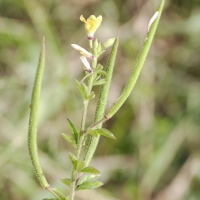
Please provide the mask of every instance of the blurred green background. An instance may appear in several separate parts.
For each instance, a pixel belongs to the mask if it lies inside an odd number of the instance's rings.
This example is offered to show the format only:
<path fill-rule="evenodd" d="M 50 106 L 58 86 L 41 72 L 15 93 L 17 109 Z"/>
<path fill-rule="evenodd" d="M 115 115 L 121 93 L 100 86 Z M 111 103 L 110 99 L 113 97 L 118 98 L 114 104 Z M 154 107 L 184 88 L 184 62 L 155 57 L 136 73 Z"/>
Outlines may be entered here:
<path fill-rule="evenodd" d="M 134 64 L 139 51 L 146 36 L 148 22 L 153 15 L 159 4 L 159 0 L 0 0 L 0 178 L 0 200 L 41 200 L 45 197 L 52 197 L 49 192 L 41 188 L 37 181 L 29 158 L 27 144 L 27 135 L 30 98 L 41 46 L 42 36 L 46 36 L 46 64 L 43 80 L 39 118 L 38 135 L 39 157 L 46 176 L 53 187 L 60 187 L 67 195 L 68 189 L 59 179 L 69 177 L 72 169 L 67 153 L 73 148 L 62 139 L 60 132 L 69 133 L 66 122 L 66 116 L 79 128 L 82 106 L 82 99 L 74 82 L 74 78 L 81 80 L 84 75 L 79 58 L 78 52 L 71 48 L 70 44 L 74 43 L 88 49 L 89 47 L 83 23 L 78 19 L 82 13 L 86 19 L 92 14 L 97 16 L 102 15 L 103 19 L 102 24 L 94 36 L 103 42 L 116 35 L 118 28 L 120 33 L 120 44 L 108 100 L 107 107 L 114 103 L 124 86 Z M 98 189 L 81 191 L 77 192 L 76 200 L 200 200 L 200 71 L 200 0 L 166 0 L 165 8 L 154 40 L 140 77 L 130 97 L 117 114 L 103 125 L 113 132 L 117 139 L 116 141 L 102 137 L 91 165 L 98 168 L 102 173 L 101 179 L 105 185 Z M 89 103 L 87 126 L 93 122 L 97 97 Z M 111 49 L 108 49 L 100 58 L 99 62 L 105 66 Z M 99 91 L 99 87 L 95 87 L 96 97 Z"/>

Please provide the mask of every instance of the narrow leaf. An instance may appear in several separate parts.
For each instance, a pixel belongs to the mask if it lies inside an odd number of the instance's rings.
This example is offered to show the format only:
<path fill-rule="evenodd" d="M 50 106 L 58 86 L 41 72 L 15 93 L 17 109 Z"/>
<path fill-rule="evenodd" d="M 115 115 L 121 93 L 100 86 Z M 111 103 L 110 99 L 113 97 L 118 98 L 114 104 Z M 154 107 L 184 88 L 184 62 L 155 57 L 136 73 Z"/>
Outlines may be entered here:
<path fill-rule="evenodd" d="M 82 184 L 77 186 L 76 189 L 76 190 L 91 189 L 97 188 L 103 185 L 103 183 L 99 181 L 92 181 L 90 182 L 86 182 Z"/>
<path fill-rule="evenodd" d="M 79 172 L 83 172 L 92 173 L 100 173 L 98 170 L 93 167 L 89 166 L 87 167 L 86 167 L 80 170 Z"/>
<path fill-rule="evenodd" d="M 105 129 L 101 128 L 103 129 L 95 129 L 95 130 L 97 133 L 106 137 L 108 137 L 112 139 L 117 139 L 115 137 L 109 130 Z"/>
<path fill-rule="evenodd" d="M 98 55 L 99 56 L 106 51 L 104 50 L 103 50 L 99 52 Z"/>
<path fill-rule="evenodd" d="M 107 81 L 107 79 L 101 79 L 101 80 L 94 82 L 93 85 L 94 86 L 105 84 Z"/>
<path fill-rule="evenodd" d="M 77 146 L 74 139 L 68 135 L 63 133 L 62 134 L 63 138 L 73 146 L 76 148 L 77 148 Z"/>
<path fill-rule="evenodd" d="M 77 86 L 83 97 L 84 98 L 86 98 L 88 89 L 86 85 L 84 85 L 86 84 L 82 82 L 81 84 L 79 81 L 75 80 L 75 82 Z"/>
<path fill-rule="evenodd" d="M 104 72 L 106 71 L 101 70 L 97 71 L 98 74 L 102 74 L 106 76 L 108 76 L 108 73 Z"/>
<path fill-rule="evenodd" d="M 71 179 L 67 178 L 63 179 L 61 179 L 61 183 L 62 182 L 67 185 L 70 186 Z"/>
<path fill-rule="evenodd" d="M 69 119 L 67 119 L 67 121 L 68 127 L 71 133 L 74 137 L 76 144 L 78 143 L 78 133 L 75 127 Z"/>
<path fill-rule="evenodd" d="M 95 96 L 94 92 L 92 92 L 85 98 L 88 99 L 93 99 Z"/>
<path fill-rule="evenodd" d="M 93 83 L 100 79 L 101 75 L 97 74 L 95 74 Z"/>
<path fill-rule="evenodd" d="M 84 95 L 83 96 L 85 99 L 87 96 L 88 92 L 88 88 L 84 82 L 82 82 L 81 85 L 82 90 Z"/>
<path fill-rule="evenodd" d="M 76 169 L 77 165 L 77 161 L 78 163 L 76 156 L 73 154 L 69 152 L 68 154 L 72 164 L 73 164 L 74 169 Z"/>
<path fill-rule="evenodd" d="M 100 64 L 98 64 L 96 68 L 96 71 L 102 70 L 103 68 L 104 67 Z"/>
<path fill-rule="evenodd" d="M 80 159 L 77 166 L 77 171 L 79 171 L 85 167 L 85 164 L 83 160 L 81 159 Z"/>
<path fill-rule="evenodd" d="M 96 130 L 93 130 L 90 128 L 89 127 L 86 133 L 87 134 L 91 134 L 93 136 L 97 137 L 98 135 L 99 134 L 94 131 Z"/>
<path fill-rule="evenodd" d="M 97 179 L 100 175 L 101 177 L 101 174 L 97 175 L 94 175 L 88 174 L 79 179 L 78 184 L 79 185 L 83 184 L 82 183 Z"/>
<path fill-rule="evenodd" d="M 58 188 L 53 188 L 53 190 L 58 197 L 62 200 L 65 200 L 65 196 L 62 191 Z"/>

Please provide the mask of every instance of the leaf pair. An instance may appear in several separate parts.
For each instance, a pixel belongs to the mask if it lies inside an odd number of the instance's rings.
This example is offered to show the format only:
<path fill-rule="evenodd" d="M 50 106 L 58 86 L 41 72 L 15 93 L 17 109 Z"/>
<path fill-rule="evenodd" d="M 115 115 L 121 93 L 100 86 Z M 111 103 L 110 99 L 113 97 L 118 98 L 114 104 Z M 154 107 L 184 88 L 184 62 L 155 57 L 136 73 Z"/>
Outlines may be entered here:
<path fill-rule="evenodd" d="M 79 179 L 78 184 L 77 182 L 76 190 L 89 189 L 91 189 L 99 187 L 103 185 L 103 183 L 99 181 L 92 181 L 98 178 L 100 175 L 101 177 L 101 174 L 95 175 L 88 174 Z M 93 172 L 91 172 L 92 170 L 93 171 L 95 169 L 91 167 L 88 167 L 87 170 L 83 170 L 86 171 L 90 171 L 90 172 L 90 173 L 95 173 Z"/>
<path fill-rule="evenodd" d="M 67 121 L 68 127 L 72 135 L 72 137 L 64 133 L 62 133 L 63 138 L 73 146 L 74 146 L 75 150 L 77 148 L 78 140 L 78 133 L 75 127 L 69 119 L 67 119 Z"/>
<path fill-rule="evenodd" d="M 103 128 L 99 129 L 94 129 L 94 130 L 90 128 L 89 128 L 86 133 L 87 134 L 91 134 L 93 136 L 97 137 L 99 133 L 101 135 L 102 135 L 106 137 L 108 137 L 112 139 L 116 139 L 114 135 L 108 130 Z"/>
<path fill-rule="evenodd" d="M 68 154 L 71 162 L 73 166 L 74 169 L 79 172 L 94 173 L 100 173 L 98 170 L 93 167 L 90 166 L 86 167 L 85 168 L 85 164 L 83 160 L 81 159 L 78 161 L 76 156 L 73 154 L 69 152 Z"/>
<path fill-rule="evenodd" d="M 84 82 L 80 82 L 76 80 L 75 81 L 75 82 L 84 99 L 92 99 L 96 96 L 95 95 L 92 91 L 88 96 L 88 92 L 89 90 L 87 86 Z"/>

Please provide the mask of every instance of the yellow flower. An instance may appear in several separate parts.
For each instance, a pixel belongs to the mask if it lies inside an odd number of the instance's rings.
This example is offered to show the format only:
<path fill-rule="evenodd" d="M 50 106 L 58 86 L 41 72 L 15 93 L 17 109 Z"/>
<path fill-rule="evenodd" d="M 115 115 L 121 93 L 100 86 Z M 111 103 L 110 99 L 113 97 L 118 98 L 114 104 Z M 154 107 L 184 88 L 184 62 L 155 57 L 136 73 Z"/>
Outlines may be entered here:
<path fill-rule="evenodd" d="M 102 20 L 102 16 L 100 14 L 100 16 L 96 18 L 94 15 L 91 15 L 87 20 L 87 22 L 83 16 L 82 14 L 80 17 L 81 22 L 82 21 L 85 22 L 85 28 L 88 35 L 88 39 L 93 39 L 94 34 L 100 25 Z"/>

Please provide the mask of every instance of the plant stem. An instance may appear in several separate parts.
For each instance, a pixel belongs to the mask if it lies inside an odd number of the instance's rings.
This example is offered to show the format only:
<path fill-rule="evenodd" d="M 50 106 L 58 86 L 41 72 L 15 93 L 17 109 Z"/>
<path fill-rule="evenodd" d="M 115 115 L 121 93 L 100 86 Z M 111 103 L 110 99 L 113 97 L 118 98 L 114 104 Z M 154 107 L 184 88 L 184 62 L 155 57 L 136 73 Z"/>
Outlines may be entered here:
<path fill-rule="evenodd" d="M 118 34 L 117 32 L 117 36 L 112 48 L 111 53 L 109 57 L 108 62 L 106 68 L 106 73 L 108 74 L 107 78 L 107 82 L 101 86 L 99 97 L 96 110 L 94 122 L 95 122 L 95 126 L 98 126 L 96 127 L 101 128 L 103 120 L 102 118 L 104 114 L 107 98 L 108 90 L 109 92 L 109 87 L 111 82 L 112 76 L 115 60 L 117 53 L 118 45 L 119 41 Z M 90 142 L 90 144 L 88 145 L 84 161 L 86 165 L 87 166 L 92 158 L 97 147 L 100 135 L 99 135 L 96 137 L 92 136 Z M 99 121 L 100 119 L 100 123 Z M 96 123 L 97 122 L 99 123 Z"/>
<path fill-rule="evenodd" d="M 79 135 L 80 135 L 79 139 L 78 148 L 77 146 L 76 156 L 79 163 L 79 161 L 81 152 L 84 138 L 85 137 L 83 133 L 84 133 L 85 125 L 86 118 L 88 105 L 89 103 L 89 99 L 84 99 L 83 102 L 83 107 L 81 123 L 81 129 Z M 70 200 L 72 200 L 74 199 L 76 184 L 76 177 L 78 173 L 76 170 L 77 169 L 73 169 L 71 180 L 70 195 Z M 93 75 L 91 75 L 88 81 L 88 95 L 90 94 L 92 87 L 93 79 Z M 96 58 L 92 63 L 92 67 L 95 68 L 96 62 Z"/>
<path fill-rule="evenodd" d="M 88 77 L 90 76 L 95 72 L 91 72 L 85 76 L 81 81 L 80 83 L 81 83 Z"/>

